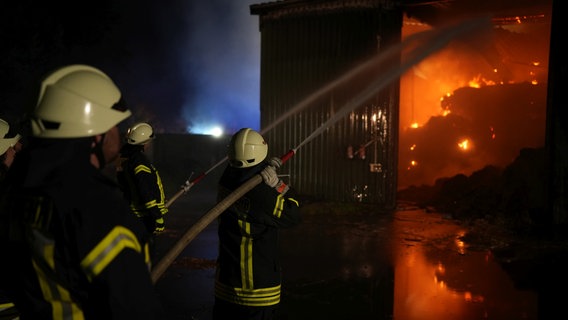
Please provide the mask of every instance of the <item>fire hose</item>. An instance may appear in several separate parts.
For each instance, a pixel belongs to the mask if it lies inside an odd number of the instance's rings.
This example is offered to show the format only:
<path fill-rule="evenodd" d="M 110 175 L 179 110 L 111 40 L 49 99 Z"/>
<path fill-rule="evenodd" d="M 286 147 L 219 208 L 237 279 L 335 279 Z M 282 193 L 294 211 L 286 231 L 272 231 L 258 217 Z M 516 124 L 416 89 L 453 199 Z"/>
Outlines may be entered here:
<path fill-rule="evenodd" d="M 183 194 L 189 191 L 190 188 L 197 183 L 202 179 L 210 172 L 225 161 L 228 158 L 226 157 L 220 161 L 208 170 L 204 172 L 199 175 L 194 179 L 190 181 L 189 180 L 189 179 L 185 181 L 180 190 L 166 202 L 165 206 L 168 207 Z"/>
<path fill-rule="evenodd" d="M 262 182 L 262 178 L 260 174 L 256 174 L 218 203 L 206 213 L 200 217 L 196 223 L 191 226 L 155 266 L 152 270 L 151 275 L 153 283 L 155 283 L 176 258 L 191 241 L 206 227 L 223 212 L 236 201 L 249 191 Z M 283 156 L 281 157 L 282 165 L 295 154 L 296 150 L 292 149 Z"/>
<path fill-rule="evenodd" d="M 327 127 L 341 119 L 349 112 L 369 99 L 380 90 L 399 77 L 413 66 L 439 50 L 456 37 L 484 28 L 491 27 L 490 19 L 484 17 L 480 19 L 473 19 L 459 25 L 453 25 L 426 34 L 426 40 L 433 40 L 427 48 L 419 46 L 410 52 L 409 58 L 400 65 L 386 71 L 379 78 L 372 82 L 353 99 L 339 110 L 336 114 L 314 131 L 295 148 L 286 153 L 281 159 L 283 164 L 293 156 L 299 148 L 323 132 Z M 257 174 L 231 193 L 211 209 L 186 231 L 178 241 L 151 270 L 151 280 L 155 283 L 187 245 L 208 225 L 231 205 L 262 181 L 262 177 Z M 207 174 L 203 173 L 190 183 L 186 183 L 187 189 L 183 187 L 173 199 L 168 202 L 167 206 L 184 193 Z M 222 163 L 226 158 L 207 171 L 209 172 Z M 404 44 L 396 50 L 402 51 Z"/>

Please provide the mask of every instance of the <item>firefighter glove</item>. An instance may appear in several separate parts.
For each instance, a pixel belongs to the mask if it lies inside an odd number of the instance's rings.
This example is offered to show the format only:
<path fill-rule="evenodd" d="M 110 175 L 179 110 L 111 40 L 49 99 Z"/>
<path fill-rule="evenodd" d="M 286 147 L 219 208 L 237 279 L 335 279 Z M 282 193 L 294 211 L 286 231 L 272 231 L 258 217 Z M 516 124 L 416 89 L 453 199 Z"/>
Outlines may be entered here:
<path fill-rule="evenodd" d="M 165 225 L 163 217 L 156 219 L 155 222 L 154 234 L 158 234 L 164 231 L 165 227 Z"/>
<path fill-rule="evenodd" d="M 269 162 L 270 165 L 277 169 L 281 167 L 282 165 L 282 161 L 281 159 L 277 157 L 274 157 L 270 159 Z"/>
<path fill-rule="evenodd" d="M 264 183 L 273 188 L 277 186 L 280 180 L 278 176 L 274 167 L 269 165 L 270 166 L 265 167 L 260 173 L 264 182 Z"/>

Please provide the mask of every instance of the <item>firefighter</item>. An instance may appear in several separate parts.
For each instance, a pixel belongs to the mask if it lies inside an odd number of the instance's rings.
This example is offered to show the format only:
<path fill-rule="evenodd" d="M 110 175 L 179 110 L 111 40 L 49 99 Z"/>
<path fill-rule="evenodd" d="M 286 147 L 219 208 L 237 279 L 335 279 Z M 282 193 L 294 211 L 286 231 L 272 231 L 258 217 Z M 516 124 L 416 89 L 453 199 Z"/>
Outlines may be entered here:
<path fill-rule="evenodd" d="M 121 141 L 117 125 L 131 115 L 125 104 L 115 83 L 99 69 L 85 65 L 69 65 L 61 68 L 48 75 L 42 82 L 37 105 L 31 116 L 31 137 L 14 162 L 8 174 L 0 200 L 0 246 L 5 258 L 0 266 L 0 279 L 23 319 L 162 319 L 163 311 L 151 280 L 147 239 L 142 224 L 132 215 L 117 183 L 103 173 L 103 168 L 118 157 Z"/>
<path fill-rule="evenodd" d="M 120 185 L 134 215 L 142 221 L 151 237 L 151 247 L 153 246 L 154 240 L 154 236 L 164 231 L 165 224 L 164 217 L 168 210 L 165 205 L 165 197 L 163 185 L 158 171 L 144 154 L 155 135 L 152 127 L 148 123 L 142 122 L 136 124 L 129 128 L 126 134 L 126 142 L 121 150 L 119 164 L 117 167 L 117 179 Z M 154 254 L 153 248 L 151 248 L 152 254 Z"/>
<path fill-rule="evenodd" d="M 229 162 L 220 179 L 218 197 L 220 201 L 248 180 L 259 173 L 262 177 L 263 183 L 258 184 L 219 216 L 218 226 L 219 248 L 215 284 L 215 302 L 213 310 L 213 319 L 275 319 L 279 307 L 281 290 L 281 268 L 278 255 L 278 234 L 280 228 L 294 227 L 301 221 L 298 203 L 295 192 L 278 177 L 276 170 L 282 163 L 278 157 L 267 160 L 268 146 L 263 137 L 257 132 L 249 128 L 243 128 L 233 135 L 229 145 L 228 156 Z"/>

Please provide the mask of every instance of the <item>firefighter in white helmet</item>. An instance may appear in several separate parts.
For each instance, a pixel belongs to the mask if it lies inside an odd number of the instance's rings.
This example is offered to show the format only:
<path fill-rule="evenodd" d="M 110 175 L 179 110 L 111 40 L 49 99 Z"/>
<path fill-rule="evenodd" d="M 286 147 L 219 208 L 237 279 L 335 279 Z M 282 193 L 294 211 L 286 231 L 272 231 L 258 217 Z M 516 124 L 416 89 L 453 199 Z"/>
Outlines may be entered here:
<path fill-rule="evenodd" d="M 148 241 L 142 225 L 132 214 L 116 183 L 102 172 L 105 164 L 113 162 L 118 156 L 121 143 L 117 125 L 131 115 L 122 99 L 121 93 L 113 81 L 99 69 L 85 65 L 70 65 L 56 70 L 43 80 L 37 105 L 31 117 L 32 134 L 26 146 L 15 160 L 6 180 L 7 187 L 1 195 L 0 220 L 0 247 L 10 262 L 0 264 L 2 285 L 7 291 L 23 319 L 162 319 L 163 312 L 151 280 L 149 269 Z"/>
<path fill-rule="evenodd" d="M 158 171 L 148 158 L 145 153 L 150 143 L 155 137 L 153 127 L 145 122 L 135 124 L 129 128 L 126 134 L 126 142 L 121 150 L 119 164 L 117 167 L 117 179 L 122 189 L 127 200 L 129 201 L 132 212 L 143 222 L 147 230 L 150 235 L 156 235 L 164 231 L 165 224 L 163 219 L 168 211 L 165 205 L 165 194 L 161 178 Z M 153 247 L 151 252 L 154 253 Z"/>
<path fill-rule="evenodd" d="M 258 184 L 219 216 L 218 234 L 219 244 L 215 285 L 215 302 L 213 310 L 213 319 L 275 319 L 280 301 L 281 287 L 281 278 L 278 248 L 278 234 L 280 228 L 293 227 L 301 221 L 299 206 L 294 190 L 279 178 L 275 170 L 282 165 L 281 159 L 275 157 L 268 160 L 268 145 L 263 137 L 257 132 L 249 128 L 243 128 L 233 135 L 228 148 L 229 164 L 220 178 L 218 197 L 220 201 L 258 173 L 262 176 L 263 183 Z"/>

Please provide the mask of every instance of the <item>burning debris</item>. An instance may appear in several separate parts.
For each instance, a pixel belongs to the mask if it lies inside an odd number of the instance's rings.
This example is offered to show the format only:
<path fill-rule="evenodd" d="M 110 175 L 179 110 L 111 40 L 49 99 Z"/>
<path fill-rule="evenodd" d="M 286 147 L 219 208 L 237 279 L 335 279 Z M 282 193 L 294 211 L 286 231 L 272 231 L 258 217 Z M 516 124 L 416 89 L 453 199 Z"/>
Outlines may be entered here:
<path fill-rule="evenodd" d="M 511 163 L 522 148 L 536 148 L 544 146 L 549 48 L 550 40 L 550 16 L 546 5 L 531 14 L 540 19 L 528 19 L 526 15 L 513 19 L 504 12 L 493 19 L 494 27 L 490 34 L 480 34 L 474 39 L 452 43 L 447 48 L 417 65 L 401 79 L 399 167 L 398 185 L 400 189 L 413 185 L 427 184 L 432 185 L 437 178 L 471 173 L 488 165 L 505 166 Z M 436 23 L 414 12 L 414 18 L 406 17 L 403 36 L 426 30 Z"/>
<path fill-rule="evenodd" d="M 536 148 L 544 146 L 546 103 L 546 86 L 526 83 L 508 85 L 490 86 L 479 88 L 463 88 L 455 91 L 453 96 L 447 97 L 442 104 L 443 109 L 447 111 L 447 115 L 433 117 L 422 127 L 409 129 L 401 134 L 399 152 L 401 161 L 399 185 L 406 186 L 413 184 L 432 184 L 436 178 L 454 175 L 460 173 L 469 174 L 488 165 L 492 165 L 504 167 L 512 162 L 522 148 Z"/>

